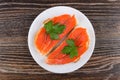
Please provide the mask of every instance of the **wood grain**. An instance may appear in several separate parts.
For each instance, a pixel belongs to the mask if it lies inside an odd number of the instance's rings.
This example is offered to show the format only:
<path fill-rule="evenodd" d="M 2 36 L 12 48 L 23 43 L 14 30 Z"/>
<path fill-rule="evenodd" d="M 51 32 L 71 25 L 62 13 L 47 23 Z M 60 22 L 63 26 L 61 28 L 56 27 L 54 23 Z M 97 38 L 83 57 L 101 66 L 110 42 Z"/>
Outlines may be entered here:
<path fill-rule="evenodd" d="M 120 0 L 0 0 L 0 80 L 120 80 Z M 37 65 L 31 56 L 29 50 L 28 51 L 27 40 L 28 32 L 31 24 L 35 17 L 44 10 L 50 7 L 55 6 L 62 6 L 64 5 L 73 7 L 83 12 L 91 21 L 94 27 L 96 36 L 96 44 L 94 52 L 90 60 L 80 69 L 74 72 L 66 74 L 55 74 L 47 71 Z"/>

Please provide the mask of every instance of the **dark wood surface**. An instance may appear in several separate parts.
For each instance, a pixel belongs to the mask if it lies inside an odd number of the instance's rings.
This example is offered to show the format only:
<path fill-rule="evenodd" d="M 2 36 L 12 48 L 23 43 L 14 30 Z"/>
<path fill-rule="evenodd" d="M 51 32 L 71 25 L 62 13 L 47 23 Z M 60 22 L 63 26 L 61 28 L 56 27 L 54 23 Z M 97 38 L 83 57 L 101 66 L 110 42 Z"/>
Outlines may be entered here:
<path fill-rule="evenodd" d="M 120 0 L 0 0 L 0 80 L 120 80 Z M 91 21 L 94 27 L 96 36 L 96 44 L 94 52 L 92 56 L 88 62 L 80 69 L 74 72 L 66 74 L 56 74 L 49 72 L 38 66 L 31 56 L 29 50 L 28 51 L 27 40 L 28 32 L 31 24 L 35 17 L 44 10 L 50 7 L 55 6 L 59 6 L 57 5 L 62 5 L 69 6 L 73 7 L 83 12 Z"/>

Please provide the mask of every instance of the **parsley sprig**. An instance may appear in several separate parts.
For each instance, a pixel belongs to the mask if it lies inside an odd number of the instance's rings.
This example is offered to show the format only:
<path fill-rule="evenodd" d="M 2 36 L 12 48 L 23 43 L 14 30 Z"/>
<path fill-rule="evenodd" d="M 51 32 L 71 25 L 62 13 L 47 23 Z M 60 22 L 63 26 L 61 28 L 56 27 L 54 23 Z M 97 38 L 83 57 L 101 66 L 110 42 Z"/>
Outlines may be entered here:
<path fill-rule="evenodd" d="M 66 40 L 66 41 L 68 45 L 69 46 L 65 46 L 62 51 L 64 53 L 62 54 L 66 54 L 70 55 L 70 58 L 75 58 L 73 57 L 78 56 L 78 53 L 77 46 L 75 46 L 74 40 L 70 39 Z"/>
<path fill-rule="evenodd" d="M 65 27 L 65 25 L 62 25 L 58 23 L 54 24 L 53 25 L 53 21 L 50 21 L 46 23 L 45 22 L 44 26 L 46 30 L 46 31 L 50 36 L 50 38 L 54 40 L 59 39 L 59 34 L 60 34 L 64 31 Z"/>

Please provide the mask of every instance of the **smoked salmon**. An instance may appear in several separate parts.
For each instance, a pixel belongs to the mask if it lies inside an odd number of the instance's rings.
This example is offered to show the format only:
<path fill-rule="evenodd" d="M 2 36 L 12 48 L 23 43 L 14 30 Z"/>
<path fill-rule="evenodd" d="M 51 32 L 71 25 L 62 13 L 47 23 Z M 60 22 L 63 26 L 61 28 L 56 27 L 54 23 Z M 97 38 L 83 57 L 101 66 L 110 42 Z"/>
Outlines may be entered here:
<path fill-rule="evenodd" d="M 57 16 L 48 20 L 45 21 L 44 23 L 45 23 L 43 27 L 38 31 L 35 37 L 35 45 L 37 49 L 42 55 L 46 55 L 47 56 L 46 60 L 45 60 L 47 64 L 55 65 L 58 64 L 58 65 L 65 64 L 78 61 L 80 58 L 83 53 L 84 55 L 84 53 L 88 48 L 89 42 L 89 38 L 87 32 L 85 28 L 79 27 L 75 28 L 75 27 L 77 23 L 76 24 L 76 19 L 74 15 L 72 16 L 68 14 L 64 14 L 64 15 Z M 61 44 L 57 45 L 64 37 L 67 38 L 62 42 L 61 43 Z M 57 29 L 60 28 L 60 31 Z M 56 48 L 55 48 L 56 44 L 57 46 Z M 57 30 L 59 31 L 54 31 Z M 53 49 L 54 47 L 55 49 Z M 68 52 L 65 52 L 66 51 Z"/>
<path fill-rule="evenodd" d="M 85 50 L 86 51 L 88 47 L 89 40 L 86 29 L 82 28 L 77 28 L 75 29 L 71 32 L 67 38 L 67 39 L 65 39 L 60 46 L 57 47 L 54 51 L 49 54 L 46 60 L 46 63 L 51 64 L 64 64 L 77 61 L 77 59 L 78 61 L 80 57 L 83 53 L 84 55 Z M 75 43 L 75 44 L 77 47 L 78 55 L 72 58 L 69 58 L 71 57 L 67 54 L 63 54 L 62 50 L 63 50 L 64 47 L 68 45 L 66 42 L 66 40 L 69 39 L 73 39 Z"/>
<path fill-rule="evenodd" d="M 36 33 L 35 40 L 35 46 L 38 48 L 36 49 L 40 51 L 42 55 L 45 55 L 49 53 L 58 42 L 72 30 L 76 25 L 76 20 L 74 15 L 72 16 L 71 16 L 67 14 L 63 14 L 65 15 L 61 15 L 53 18 L 51 20 L 54 24 L 58 23 L 62 25 L 65 25 L 65 30 L 60 34 L 59 35 L 59 39 L 55 40 L 53 40 L 51 39 L 49 34 L 47 34 L 46 30 L 43 26 L 37 34 Z"/>

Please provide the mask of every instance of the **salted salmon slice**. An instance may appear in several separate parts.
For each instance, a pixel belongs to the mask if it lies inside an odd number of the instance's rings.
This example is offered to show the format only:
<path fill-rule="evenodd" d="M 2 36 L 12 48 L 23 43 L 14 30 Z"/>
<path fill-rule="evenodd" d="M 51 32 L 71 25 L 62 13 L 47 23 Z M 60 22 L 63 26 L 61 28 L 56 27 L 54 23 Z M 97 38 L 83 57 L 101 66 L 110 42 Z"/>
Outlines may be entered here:
<path fill-rule="evenodd" d="M 44 45 L 44 47 L 42 47 L 42 51 L 40 51 L 44 54 L 48 54 L 51 49 L 59 42 L 61 38 L 58 40 L 51 40 L 49 35 L 48 34 L 49 40 L 47 41 L 48 40 L 45 41 L 46 43 L 47 44 L 43 43 Z M 68 20 L 72 17 L 70 15 L 64 14 L 66 15 L 62 15 L 54 18 L 51 20 L 55 23 L 54 24 L 58 23 L 63 24 L 66 22 L 68 21 L 66 20 Z M 50 46 L 50 47 L 49 48 L 49 46 Z"/>
<path fill-rule="evenodd" d="M 64 41 L 60 46 L 56 48 L 53 52 L 48 55 L 48 58 L 56 58 L 54 57 L 58 58 L 66 56 L 65 54 L 61 54 L 61 52 L 65 45 L 66 47 L 67 45 L 66 41 Z M 75 40 L 77 39 L 84 29 L 80 28 L 78 28 L 76 29 L 69 34 L 68 38 Z M 58 56 L 59 53 L 60 56 Z"/>
<path fill-rule="evenodd" d="M 37 48 L 41 53 L 43 55 L 44 55 L 48 54 L 51 49 L 66 35 L 70 30 L 66 31 L 68 32 L 63 32 L 62 35 L 59 40 L 52 40 L 50 39 L 50 35 L 46 33 L 46 31 L 44 27 L 42 28 L 41 29 L 37 34 L 35 38 L 35 44 Z M 67 24 L 71 24 L 68 22 L 73 21 L 69 19 L 72 19 L 70 15 L 66 14 L 63 15 L 62 15 L 55 17 L 50 20 L 52 20 L 54 24 L 59 23 L 64 25 L 69 25 L 65 27 L 67 28 L 65 30 L 68 28 L 68 30 L 70 26 L 72 29 L 74 28 L 76 24 L 76 20 L 70 25 Z M 44 30 L 44 33 L 41 31 Z M 71 25 L 73 24 L 74 22 L 74 25 Z M 61 35 L 60 33 L 59 37 Z M 75 17 L 74 18 L 75 20 Z"/>
<path fill-rule="evenodd" d="M 46 60 L 47 63 L 50 64 L 64 64 L 72 62 L 74 62 L 79 59 L 82 54 L 86 51 L 88 47 L 88 43 L 89 39 L 87 34 L 86 29 L 82 28 L 76 28 L 75 30 L 71 32 L 67 39 L 73 39 L 75 41 L 75 45 L 78 46 L 78 56 L 73 58 L 70 58 L 69 55 L 65 54 L 62 53 L 62 49 L 66 46 L 67 46 L 66 40 L 58 47 L 51 53 L 49 54 Z"/>
<path fill-rule="evenodd" d="M 49 52 L 60 40 L 60 39 L 61 39 L 72 30 L 75 26 L 76 25 L 76 21 L 75 16 L 73 16 L 63 24 L 67 27 L 66 28 L 63 32 L 63 33 L 59 35 L 59 39 L 60 38 L 59 40 L 52 40 L 51 43 L 42 51 L 45 53 Z"/>
<path fill-rule="evenodd" d="M 70 58 L 67 54 L 65 57 L 64 57 L 60 59 L 59 58 L 51 59 L 47 59 L 46 61 L 47 63 L 52 65 L 55 64 L 64 64 L 72 62 L 76 62 L 77 59 L 78 61 L 81 55 L 82 54 L 86 51 L 87 47 L 86 46 L 82 46 L 84 47 L 79 48 L 79 56 L 78 54 L 79 57 Z"/>
<path fill-rule="evenodd" d="M 43 50 L 41 48 L 42 46 L 43 41 L 44 43 L 44 39 L 46 36 L 46 32 L 45 28 L 41 28 L 39 32 L 36 34 L 35 39 L 35 44 L 39 51 Z"/>
<path fill-rule="evenodd" d="M 35 44 L 37 48 L 41 53 L 43 55 L 48 54 L 44 52 L 43 49 L 48 46 L 51 42 L 50 35 L 47 34 L 45 29 L 46 28 L 42 27 L 35 37 L 36 39 L 35 40 Z M 71 17 L 71 16 L 67 14 L 63 14 L 65 15 L 62 15 L 55 17 L 52 19 L 51 20 L 55 23 L 61 23 L 62 24 Z M 43 29 L 44 31 L 45 32 L 42 31 Z"/>
<path fill-rule="evenodd" d="M 44 39 L 44 42 L 42 43 L 43 44 L 43 46 L 41 45 L 41 48 L 42 48 L 41 51 L 43 54 L 46 54 L 51 50 L 49 50 L 50 48 L 47 48 L 47 46 L 49 46 L 51 42 L 53 41 L 53 40 L 50 39 L 50 35 L 47 34 L 45 34 L 46 35 L 46 38 Z M 64 15 L 58 16 L 53 18 L 53 19 L 51 19 L 55 25 L 56 23 L 64 24 L 68 19 L 70 19 L 71 16 L 67 14 L 64 14 Z M 45 51 L 46 47 L 48 50 Z M 54 40 L 54 41 L 59 41 L 59 40 Z M 55 44 L 52 44 L 54 46 Z M 52 47 L 51 47 L 52 48 Z M 49 50 L 49 51 L 48 51 Z"/>
<path fill-rule="evenodd" d="M 70 34 L 70 36 L 68 37 L 68 39 L 73 39 L 75 41 L 75 44 L 78 47 L 78 51 L 79 51 L 79 48 L 81 50 L 81 48 L 83 48 L 82 50 L 84 51 L 84 49 L 87 49 L 87 48 L 85 48 L 85 47 L 88 47 L 88 41 L 90 40 L 88 39 L 88 35 L 87 35 L 86 29 L 83 28 L 77 28 L 77 29 L 75 29 L 75 31 L 73 31 L 73 33 Z M 59 58 L 59 59 L 65 57 L 66 55 L 65 54 L 59 54 L 59 55 L 57 55 L 55 58 Z M 79 55 L 80 54 L 80 51 L 79 53 L 78 56 L 81 56 Z M 84 47 L 85 44 L 85 47 Z M 81 54 L 82 55 L 82 53 Z M 76 37 L 76 38 L 75 38 Z M 84 47 L 84 48 L 83 47 Z"/>
<path fill-rule="evenodd" d="M 53 18 L 52 20 L 54 23 L 54 24 L 58 23 L 63 24 L 69 19 L 71 18 L 71 16 L 67 14 L 63 14 L 65 15 L 61 15 Z"/>

